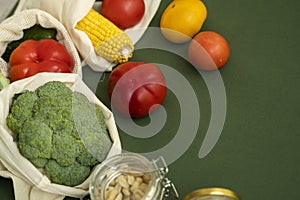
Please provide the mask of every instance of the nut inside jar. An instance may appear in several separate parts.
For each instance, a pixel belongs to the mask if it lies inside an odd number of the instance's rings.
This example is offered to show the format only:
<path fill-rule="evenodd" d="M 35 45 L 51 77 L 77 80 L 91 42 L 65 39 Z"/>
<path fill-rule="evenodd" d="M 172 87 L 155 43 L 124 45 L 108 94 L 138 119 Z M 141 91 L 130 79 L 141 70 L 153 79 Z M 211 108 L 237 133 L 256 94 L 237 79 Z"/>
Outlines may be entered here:
<path fill-rule="evenodd" d="M 149 173 L 136 173 L 133 172 L 129 173 L 120 173 L 109 182 L 105 192 L 105 200 L 140 200 L 144 198 L 148 192 L 150 188 L 151 174 Z M 106 175 L 109 176 L 109 174 Z"/>

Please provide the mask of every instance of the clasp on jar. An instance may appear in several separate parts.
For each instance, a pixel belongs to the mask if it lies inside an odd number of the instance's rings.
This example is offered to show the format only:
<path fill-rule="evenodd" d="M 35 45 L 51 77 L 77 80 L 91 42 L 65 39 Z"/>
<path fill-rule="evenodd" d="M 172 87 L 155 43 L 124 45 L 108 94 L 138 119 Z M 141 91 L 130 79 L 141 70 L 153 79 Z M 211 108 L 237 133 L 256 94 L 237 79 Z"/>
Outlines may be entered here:
<path fill-rule="evenodd" d="M 168 178 L 166 176 L 169 170 L 167 166 L 166 162 L 162 156 L 161 156 L 155 160 L 153 160 L 153 163 L 155 167 L 159 173 L 159 178 L 161 183 L 162 189 L 161 195 L 159 199 L 161 200 L 165 197 L 173 196 L 174 197 L 178 198 L 179 196 L 178 192 L 173 182 Z"/>

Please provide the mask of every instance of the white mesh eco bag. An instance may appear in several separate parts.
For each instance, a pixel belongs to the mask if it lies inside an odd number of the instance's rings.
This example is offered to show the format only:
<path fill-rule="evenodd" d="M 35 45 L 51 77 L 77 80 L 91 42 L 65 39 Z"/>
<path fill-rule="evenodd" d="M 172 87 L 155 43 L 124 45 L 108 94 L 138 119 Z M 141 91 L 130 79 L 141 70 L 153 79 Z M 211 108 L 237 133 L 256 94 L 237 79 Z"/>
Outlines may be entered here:
<path fill-rule="evenodd" d="M 56 39 L 65 46 L 67 50 L 73 59 L 74 65 L 73 73 L 78 73 L 81 77 L 82 71 L 81 64 L 82 64 L 77 50 L 68 32 L 62 23 L 55 18 L 47 12 L 37 9 L 27 9 L 29 10 L 24 10 L 13 15 L 1 22 L 0 27 L 0 56 L 4 53 L 7 46 L 10 42 L 21 39 L 23 36 L 23 30 L 31 27 L 36 24 L 40 24 L 43 28 L 54 28 L 57 30 L 57 34 Z M 1 57 L 0 60 L 0 68 L 4 75 L 8 76 L 9 64 L 5 62 Z"/>
<path fill-rule="evenodd" d="M 79 198 L 86 194 L 87 194 L 90 180 L 90 176 L 80 185 L 72 187 L 51 183 L 47 176 L 42 173 L 42 170 L 37 169 L 31 162 L 21 155 L 16 144 L 13 140 L 13 134 L 6 125 L 6 120 L 13 95 L 27 89 L 33 91 L 38 87 L 49 81 L 56 80 L 61 81 L 68 85 L 72 90 L 81 92 L 92 102 L 100 106 L 104 114 L 107 128 L 113 143 L 111 148 L 107 156 L 108 157 L 121 153 L 121 144 L 118 133 L 113 114 L 95 95 L 85 84 L 82 79 L 78 74 L 70 73 L 40 73 L 31 77 L 14 82 L 0 92 L 0 172 L 0 176 L 7 178 L 11 178 L 13 182 L 15 197 L 16 200 L 55 200 L 62 199 L 66 196 L 76 197 Z"/>
<path fill-rule="evenodd" d="M 40 9 L 45 11 L 49 13 L 61 22 L 65 26 L 68 31 L 84 62 L 90 66 L 94 71 L 111 71 L 116 64 L 109 61 L 97 55 L 94 50 L 92 43 L 86 34 L 82 31 L 75 29 L 76 24 L 88 13 L 91 8 L 100 9 L 101 2 L 95 2 L 95 0 L 29 0 L 20 0 L 18 5 L 16 9 L 16 13 L 23 10 L 30 9 Z M 144 0 L 145 6 L 145 12 L 143 17 L 139 23 L 134 26 L 130 28 L 125 29 L 124 31 L 131 39 L 134 45 L 141 38 L 153 18 L 159 7 L 161 0 Z"/>

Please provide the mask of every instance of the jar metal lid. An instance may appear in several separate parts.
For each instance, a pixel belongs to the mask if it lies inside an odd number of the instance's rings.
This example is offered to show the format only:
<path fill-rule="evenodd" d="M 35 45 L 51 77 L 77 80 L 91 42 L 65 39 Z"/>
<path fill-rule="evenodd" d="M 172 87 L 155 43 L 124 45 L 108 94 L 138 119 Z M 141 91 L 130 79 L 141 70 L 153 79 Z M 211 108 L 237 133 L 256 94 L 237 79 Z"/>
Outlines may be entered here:
<path fill-rule="evenodd" d="M 196 190 L 192 192 L 186 196 L 185 196 L 183 200 L 191 200 L 196 197 L 213 196 L 218 196 L 229 197 L 233 199 L 234 200 L 240 200 L 240 198 L 236 193 L 231 190 L 224 188 L 215 187 L 211 188 L 205 188 L 197 190 Z"/>

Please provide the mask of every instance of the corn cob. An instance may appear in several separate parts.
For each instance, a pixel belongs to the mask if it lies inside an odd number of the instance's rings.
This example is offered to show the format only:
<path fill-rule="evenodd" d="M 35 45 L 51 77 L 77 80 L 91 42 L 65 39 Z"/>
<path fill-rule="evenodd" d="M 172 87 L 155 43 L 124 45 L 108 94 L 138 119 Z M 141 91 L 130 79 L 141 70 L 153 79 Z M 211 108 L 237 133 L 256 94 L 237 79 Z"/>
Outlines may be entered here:
<path fill-rule="evenodd" d="M 87 15 L 80 21 L 77 24 L 75 28 L 84 32 L 85 32 L 92 42 L 94 48 L 96 53 L 97 54 L 102 57 L 109 61 L 118 63 L 122 63 L 127 62 L 130 57 L 131 59 L 134 48 L 133 44 L 131 40 L 126 33 L 125 33 L 114 24 L 103 16 L 100 13 L 93 9 L 91 9 Z"/>

